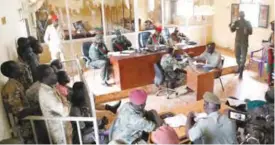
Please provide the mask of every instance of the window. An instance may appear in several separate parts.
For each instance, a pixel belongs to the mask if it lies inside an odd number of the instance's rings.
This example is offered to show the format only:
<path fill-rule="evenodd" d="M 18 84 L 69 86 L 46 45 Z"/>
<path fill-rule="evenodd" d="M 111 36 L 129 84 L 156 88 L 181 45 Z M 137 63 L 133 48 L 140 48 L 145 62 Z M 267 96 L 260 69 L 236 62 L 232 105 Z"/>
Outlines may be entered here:
<path fill-rule="evenodd" d="M 259 22 L 259 11 L 260 9 L 259 4 L 240 4 L 240 11 L 244 11 L 245 15 L 245 19 L 249 21 L 250 21 L 250 22 L 253 28 L 254 27 L 258 27 L 259 23 L 258 20 Z"/>

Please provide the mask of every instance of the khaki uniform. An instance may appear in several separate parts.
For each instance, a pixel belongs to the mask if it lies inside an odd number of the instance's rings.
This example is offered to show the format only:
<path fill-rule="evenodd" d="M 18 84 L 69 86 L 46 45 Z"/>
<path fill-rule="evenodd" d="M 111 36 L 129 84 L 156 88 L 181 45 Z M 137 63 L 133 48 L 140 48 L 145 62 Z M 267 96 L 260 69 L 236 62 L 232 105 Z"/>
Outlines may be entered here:
<path fill-rule="evenodd" d="M 12 114 L 15 120 L 18 120 L 17 117 L 23 109 L 28 107 L 29 106 L 27 101 L 25 97 L 24 88 L 22 84 L 18 81 L 14 79 L 9 79 L 7 83 L 4 86 L 1 93 L 4 107 L 8 114 Z M 31 125 L 29 121 L 25 121 L 19 120 L 15 125 L 19 127 L 18 132 L 20 137 L 22 137 L 24 143 L 26 144 L 30 144 L 34 143 L 32 130 Z"/>
<path fill-rule="evenodd" d="M 218 112 L 213 112 L 208 115 L 207 118 L 201 119 L 188 131 L 189 137 L 192 142 L 206 144 L 235 144 L 237 143 L 236 134 L 236 127 L 235 123 L 226 116 L 222 115 Z"/>

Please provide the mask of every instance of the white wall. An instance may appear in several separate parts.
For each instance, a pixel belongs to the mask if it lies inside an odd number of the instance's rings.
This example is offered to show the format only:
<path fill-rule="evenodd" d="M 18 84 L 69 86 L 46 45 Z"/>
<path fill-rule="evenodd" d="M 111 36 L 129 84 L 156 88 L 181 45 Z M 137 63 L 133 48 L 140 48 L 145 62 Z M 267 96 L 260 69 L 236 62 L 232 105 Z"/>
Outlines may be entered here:
<path fill-rule="evenodd" d="M 17 38 L 21 36 L 26 36 L 26 30 L 23 22 L 20 21 L 19 13 L 18 10 L 20 6 L 21 6 L 19 2 L 21 0 L 1 0 L 0 9 L 0 18 L 5 17 L 6 17 L 6 24 L 4 25 L 0 23 L 0 47 L 1 51 L 0 58 L 0 64 L 1 64 L 5 61 L 13 59 L 16 59 L 16 52 L 15 43 Z M 3 107 L 1 95 L 0 97 L 0 141 L 2 140 L 10 137 L 10 134 L 8 133 L 9 127 L 7 121 L 6 114 Z M 5 83 L 7 79 L 0 73 L 0 89 L 3 89 L 2 88 Z"/>
<path fill-rule="evenodd" d="M 229 48 L 233 50 L 234 48 L 235 33 L 231 33 L 228 26 L 231 20 L 231 4 L 234 3 L 239 3 L 239 0 L 215 0 L 214 3 L 215 8 L 215 12 L 213 22 L 213 39 L 216 43 L 218 46 L 225 47 Z M 271 33 L 270 26 L 267 29 L 263 28 L 254 28 L 253 31 L 253 35 L 250 36 L 249 41 L 249 51 L 260 49 L 262 40 L 264 39 L 268 39 Z M 261 2 L 262 4 L 266 4 L 270 6 L 269 20 L 270 22 L 275 19 L 274 18 L 274 0 L 262 0 Z"/>

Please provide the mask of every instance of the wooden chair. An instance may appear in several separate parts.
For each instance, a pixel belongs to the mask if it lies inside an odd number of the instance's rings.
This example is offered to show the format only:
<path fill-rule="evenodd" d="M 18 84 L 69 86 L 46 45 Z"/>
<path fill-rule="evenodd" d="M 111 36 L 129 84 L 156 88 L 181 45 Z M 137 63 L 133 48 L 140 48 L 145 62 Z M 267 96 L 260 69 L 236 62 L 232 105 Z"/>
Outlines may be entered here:
<path fill-rule="evenodd" d="M 223 83 L 221 78 L 222 74 L 223 65 L 224 65 L 225 58 L 222 56 L 221 58 L 221 62 L 220 66 L 216 69 L 214 70 L 215 72 L 215 78 L 220 80 L 220 83 L 222 87 L 223 92 L 224 90 L 224 88 Z"/>

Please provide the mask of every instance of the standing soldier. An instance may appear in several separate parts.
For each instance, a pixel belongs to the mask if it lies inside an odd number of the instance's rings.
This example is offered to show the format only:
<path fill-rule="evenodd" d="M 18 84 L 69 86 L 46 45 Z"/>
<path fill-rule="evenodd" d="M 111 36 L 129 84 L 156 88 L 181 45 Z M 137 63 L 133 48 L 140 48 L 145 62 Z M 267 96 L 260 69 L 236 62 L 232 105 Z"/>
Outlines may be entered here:
<path fill-rule="evenodd" d="M 235 52 L 236 60 L 238 65 L 238 69 L 237 73 L 240 73 L 239 78 L 242 79 L 247 55 L 249 40 L 248 42 L 249 37 L 252 33 L 253 32 L 251 24 L 249 21 L 245 20 L 245 14 L 242 10 L 239 14 L 240 19 L 234 22 L 229 25 L 231 32 L 235 32 L 236 30 L 235 47 Z"/>

